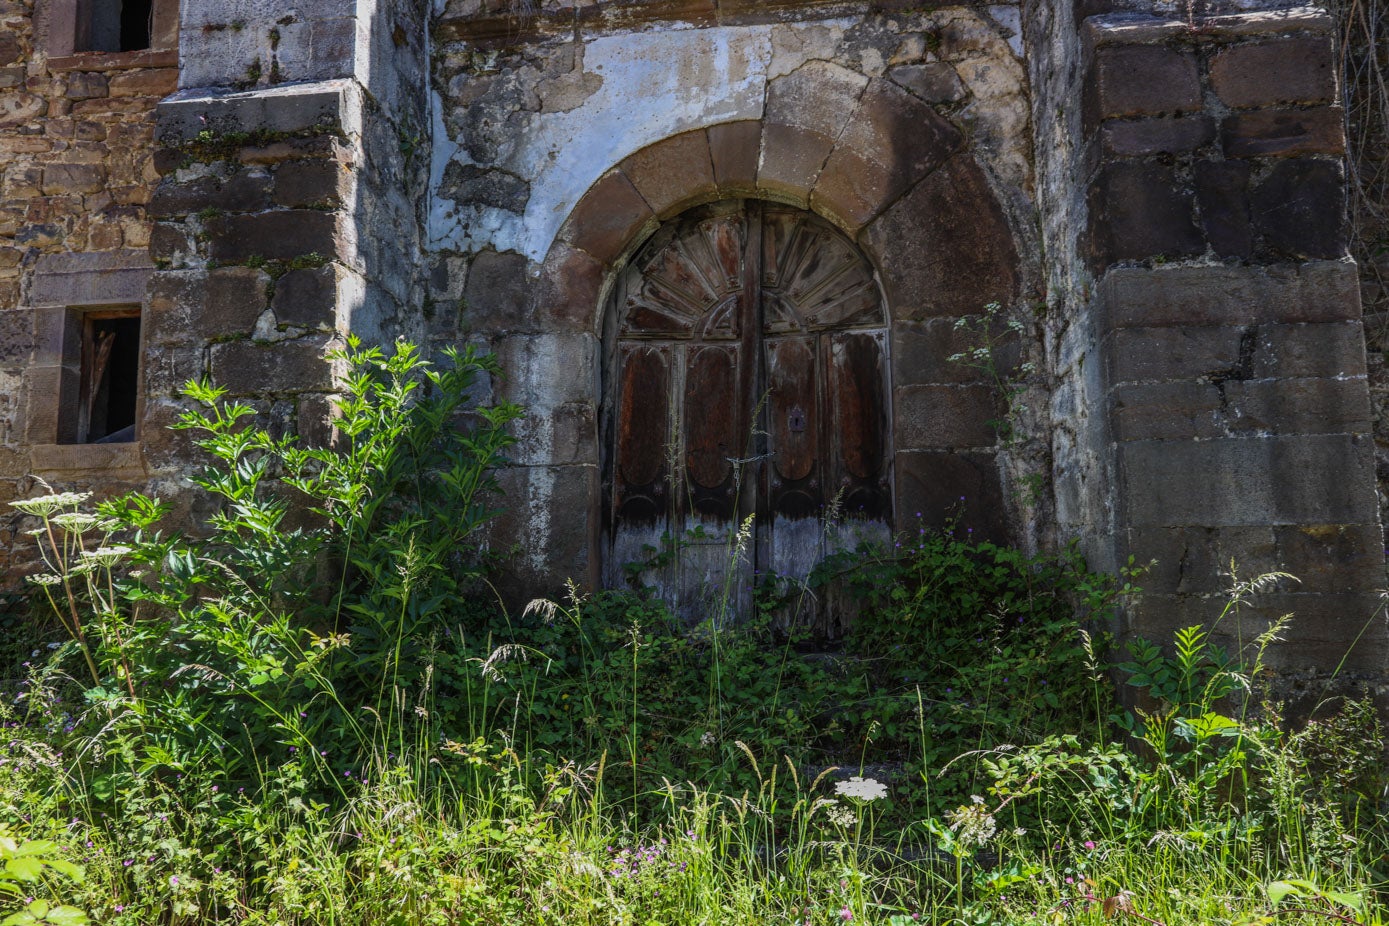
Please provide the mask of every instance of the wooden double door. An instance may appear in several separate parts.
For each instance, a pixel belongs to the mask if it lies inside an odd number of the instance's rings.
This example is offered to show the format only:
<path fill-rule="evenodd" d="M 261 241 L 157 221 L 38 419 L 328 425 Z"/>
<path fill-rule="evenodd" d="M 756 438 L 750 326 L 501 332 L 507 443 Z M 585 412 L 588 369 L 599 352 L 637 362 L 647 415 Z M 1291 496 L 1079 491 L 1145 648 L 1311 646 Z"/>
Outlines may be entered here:
<path fill-rule="evenodd" d="M 810 212 L 771 203 L 739 199 L 701 207 L 665 224 L 635 255 L 616 281 L 610 298 L 607 367 L 605 577 L 612 586 L 639 575 L 689 622 L 736 616 L 747 609 L 760 573 L 802 580 L 829 551 L 889 535 L 891 512 L 887 318 L 871 264 L 841 232 Z M 834 621 L 824 602 L 805 595 L 801 620 Z"/>

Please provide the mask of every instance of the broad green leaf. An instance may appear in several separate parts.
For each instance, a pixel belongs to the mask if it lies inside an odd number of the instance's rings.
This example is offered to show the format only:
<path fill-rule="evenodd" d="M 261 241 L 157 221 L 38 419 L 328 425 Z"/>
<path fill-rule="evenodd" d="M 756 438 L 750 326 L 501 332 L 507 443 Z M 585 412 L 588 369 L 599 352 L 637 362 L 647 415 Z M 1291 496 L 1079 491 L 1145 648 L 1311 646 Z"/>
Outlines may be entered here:
<path fill-rule="evenodd" d="M 84 871 L 82 867 L 72 862 L 62 859 L 49 859 L 48 864 L 53 870 L 75 881 L 81 882 L 84 878 Z"/>
<path fill-rule="evenodd" d="M 1322 896 L 1331 901 L 1345 907 L 1356 910 L 1364 910 L 1365 899 L 1362 893 L 1357 893 L 1326 891 L 1322 891 Z"/>
<path fill-rule="evenodd" d="M 69 905 L 60 905 L 49 910 L 43 922 L 57 926 L 82 926 L 90 921 L 86 913 L 80 909 Z"/>
<path fill-rule="evenodd" d="M 32 857 L 16 857 L 7 861 L 5 868 L 6 872 L 14 878 L 23 881 L 30 881 L 37 880 L 42 873 L 43 863 L 40 859 Z"/>

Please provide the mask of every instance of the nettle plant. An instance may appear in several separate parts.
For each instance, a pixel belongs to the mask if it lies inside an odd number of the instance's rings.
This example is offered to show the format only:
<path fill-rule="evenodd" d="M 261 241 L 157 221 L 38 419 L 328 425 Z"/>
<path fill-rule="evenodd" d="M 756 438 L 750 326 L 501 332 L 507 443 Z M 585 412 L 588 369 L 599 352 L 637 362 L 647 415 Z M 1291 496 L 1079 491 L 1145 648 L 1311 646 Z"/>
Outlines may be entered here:
<path fill-rule="evenodd" d="M 285 761 L 308 764 L 323 781 L 336 781 L 334 764 L 419 733 L 429 691 L 425 654 L 439 614 L 481 574 L 486 558 L 478 531 L 492 516 L 493 470 L 512 441 L 506 426 L 521 414 L 514 404 L 485 405 L 471 401 L 481 379 L 499 372 L 494 359 L 472 349 L 447 351 L 438 367 L 404 341 L 389 355 L 354 339 L 328 359 L 344 364 L 332 447 L 310 447 L 292 436 L 276 436 L 256 421 L 253 407 L 206 383 L 189 382 L 184 393 L 194 404 L 175 427 L 192 432 L 211 462 L 192 480 L 221 503 L 199 538 L 165 533 L 157 528 L 170 505 L 137 493 L 104 502 L 89 513 L 85 493 L 53 493 L 14 504 L 41 522 L 35 533 L 49 570 L 28 580 L 42 588 L 85 665 L 89 728 L 103 730 L 109 775 L 172 774 L 211 769 L 221 780 L 251 784 Z"/>

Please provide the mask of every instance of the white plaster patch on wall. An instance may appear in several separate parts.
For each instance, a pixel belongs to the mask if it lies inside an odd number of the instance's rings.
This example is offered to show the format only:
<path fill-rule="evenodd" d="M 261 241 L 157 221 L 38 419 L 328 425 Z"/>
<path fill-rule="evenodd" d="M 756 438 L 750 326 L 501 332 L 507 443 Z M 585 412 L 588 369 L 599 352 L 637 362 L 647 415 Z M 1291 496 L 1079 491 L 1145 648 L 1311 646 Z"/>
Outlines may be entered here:
<path fill-rule="evenodd" d="M 775 26 L 772 33 L 772 55 L 767 74 L 768 81 L 791 73 L 808 60 L 834 60 L 838 49 L 843 41 L 848 21 L 786 23 Z"/>
<path fill-rule="evenodd" d="M 991 5 L 985 8 L 989 15 L 1003 30 L 1009 45 L 1013 52 L 1020 60 L 1024 56 L 1024 51 L 1020 8 L 1013 5 Z"/>
<path fill-rule="evenodd" d="M 466 164 L 474 163 L 457 143 L 451 139 L 444 117 L 444 100 L 437 94 L 430 94 L 433 147 L 428 202 L 427 243 L 430 248 L 448 248 L 466 251 L 478 251 L 495 241 L 514 241 L 520 237 L 523 218 L 515 213 L 481 204 L 461 207 L 454 200 L 438 195 L 444 172 L 451 160 Z"/>
<path fill-rule="evenodd" d="M 944 18 L 961 46 L 972 50 L 952 63 L 970 93 L 971 101 L 959 114 L 972 137 L 975 156 L 990 167 L 997 179 L 1010 189 L 1030 194 L 1033 182 L 1029 152 L 1030 136 L 1029 127 L 1030 117 L 1026 78 L 1022 63 L 1010 53 L 1009 45 L 992 22 L 971 11 L 951 10 Z"/>
<path fill-rule="evenodd" d="M 527 566 L 539 573 L 545 573 L 550 565 L 549 558 L 551 541 L 551 518 L 556 501 L 554 470 L 544 467 L 529 467 L 526 471 L 526 506 L 527 516 L 524 529 L 524 558 Z"/>
<path fill-rule="evenodd" d="M 821 22 L 804 31 L 805 40 L 777 49 L 775 73 L 771 26 L 668 29 L 600 37 L 586 44 L 582 66 L 602 78 L 602 84 L 580 104 L 563 112 L 528 112 L 518 118 L 519 131 L 510 138 L 494 165 L 531 183 L 529 199 L 524 217 L 485 206 L 461 211 L 450 201 L 434 196 L 430 213 L 431 245 L 471 252 L 488 247 L 517 251 L 536 261 L 543 259 L 566 217 L 593 183 L 625 157 L 664 138 L 695 128 L 762 117 L 767 81 L 815 57 L 828 57 L 851 20 Z M 439 101 L 434 108 L 436 142 L 431 187 L 437 190 L 449 160 L 471 163 L 448 138 Z"/>
<path fill-rule="evenodd" d="M 565 218 L 592 183 L 626 156 L 664 138 L 691 129 L 733 120 L 761 118 L 770 50 L 770 27 L 750 29 L 722 28 L 600 37 L 587 46 L 584 65 L 604 79 L 600 88 L 580 106 L 565 112 L 534 114 L 526 137 L 517 139 L 512 160 L 499 165 L 532 182 L 531 195 L 519 241 L 495 241 L 498 250 L 513 248 L 538 261 L 544 256 Z"/>

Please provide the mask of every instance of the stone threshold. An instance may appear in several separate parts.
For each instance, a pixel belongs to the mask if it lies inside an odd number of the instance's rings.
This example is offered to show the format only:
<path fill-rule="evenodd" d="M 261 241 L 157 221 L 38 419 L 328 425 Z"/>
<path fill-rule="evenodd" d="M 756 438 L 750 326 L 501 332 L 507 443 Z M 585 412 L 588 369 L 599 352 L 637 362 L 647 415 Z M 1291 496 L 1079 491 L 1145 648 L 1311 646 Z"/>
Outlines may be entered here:
<path fill-rule="evenodd" d="M 93 71 L 175 67 L 179 64 L 177 50 L 143 50 L 132 52 L 101 52 L 81 53 L 47 58 L 46 65 L 50 72 Z"/>

